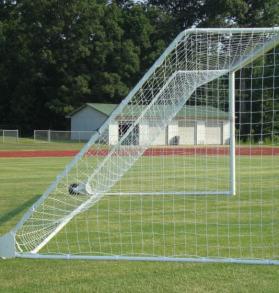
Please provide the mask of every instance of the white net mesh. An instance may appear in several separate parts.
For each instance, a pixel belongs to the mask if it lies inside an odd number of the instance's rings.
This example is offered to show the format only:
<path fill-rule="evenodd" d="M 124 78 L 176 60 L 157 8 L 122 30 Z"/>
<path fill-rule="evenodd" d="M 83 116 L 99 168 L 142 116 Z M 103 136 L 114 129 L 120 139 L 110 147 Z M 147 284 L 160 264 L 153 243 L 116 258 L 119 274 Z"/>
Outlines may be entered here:
<path fill-rule="evenodd" d="M 106 123 L 38 202 L 33 207 L 18 226 L 16 233 L 17 250 L 20 255 L 32 252 L 50 255 L 59 254 L 63 255 L 152 257 L 205 258 L 278 259 L 278 205 L 279 183 L 278 162 L 279 154 L 278 141 L 279 121 L 278 117 L 277 68 L 278 53 L 275 48 L 279 36 L 277 30 L 213 30 L 187 31 L 180 35 L 155 64 L 145 77 L 114 112 Z M 236 137 L 238 142 L 236 164 L 236 196 L 232 196 L 232 158 L 229 145 L 232 140 L 230 128 L 231 118 L 229 111 L 229 83 L 228 72 L 236 69 Z"/>
<path fill-rule="evenodd" d="M 12 130 L 0 129 L 0 137 L 2 138 L 2 142 L 5 143 L 11 143 L 18 142 L 19 136 L 19 131 L 16 129 Z"/>

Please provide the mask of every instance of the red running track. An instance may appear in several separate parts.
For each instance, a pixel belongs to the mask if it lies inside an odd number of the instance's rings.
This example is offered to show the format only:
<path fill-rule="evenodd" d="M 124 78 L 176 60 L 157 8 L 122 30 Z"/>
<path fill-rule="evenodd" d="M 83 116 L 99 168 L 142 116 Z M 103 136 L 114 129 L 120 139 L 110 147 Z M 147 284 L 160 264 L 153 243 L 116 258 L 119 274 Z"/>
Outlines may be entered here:
<path fill-rule="evenodd" d="M 79 152 L 76 150 L 53 151 L 51 150 L 36 150 L 32 151 L 0 151 L 0 157 L 5 158 L 16 158 L 23 157 L 21 158 L 28 157 L 70 157 L 74 156 Z"/>
<path fill-rule="evenodd" d="M 176 155 L 229 155 L 229 147 L 207 147 L 209 148 L 201 147 L 194 148 L 170 147 L 165 148 L 154 148 L 146 150 L 144 153 L 145 156 Z M 34 150 L 30 151 L 0 151 L 0 158 L 13 158 L 36 157 L 73 157 L 80 151 L 76 150 Z M 236 147 L 236 155 L 255 156 L 275 156 L 279 155 L 279 147 Z M 91 150 L 88 154 L 95 156 L 106 156 L 109 150 L 103 149 L 101 150 Z M 118 152 L 119 155 L 131 155 L 134 151 L 136 154 L 136 150 L 131 149 L 129 150 L 125 149 Z"/>

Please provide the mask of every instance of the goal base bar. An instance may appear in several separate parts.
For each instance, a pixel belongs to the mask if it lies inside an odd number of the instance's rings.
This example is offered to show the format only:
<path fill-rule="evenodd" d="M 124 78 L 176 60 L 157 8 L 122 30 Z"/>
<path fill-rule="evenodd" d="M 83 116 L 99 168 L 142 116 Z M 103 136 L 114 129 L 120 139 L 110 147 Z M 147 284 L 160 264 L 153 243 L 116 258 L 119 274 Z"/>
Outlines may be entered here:
<path fill-rule="evenodd" d="M 190 192 L 184 191 L 180 191 L 182 192 L 177 191 L 157 192 L 152 191 L 148 192 L 109 192 L 104 195 L 113 196 L 160 196 L 169 195 L 188 196 L 210 196 L 219 195 L 228 196 L 232 196 L 234 195 L 232 192 L 228 191 L 188 191 Z"/>
<path fill-rule="evenodd" d="M 15 256 L 21 258 L 44 259 L 58 259 L 79 260 L 112 261 L 120 260 L 127 261 L 147 261 L 170 262 L 180 262 L 203 263 L 222 263 L 241 264 L 264 265 L 279 265 L 279 260 L 263 259 L 249 259 L 227 258 L 195 258 L 165 257 L 142 257 L 120 256 L 99 256 L 77 255 L 69 255 L 65 254 L 61 255 L 51 255 L 37 254 L 23 253 L 19 253 Z"/>

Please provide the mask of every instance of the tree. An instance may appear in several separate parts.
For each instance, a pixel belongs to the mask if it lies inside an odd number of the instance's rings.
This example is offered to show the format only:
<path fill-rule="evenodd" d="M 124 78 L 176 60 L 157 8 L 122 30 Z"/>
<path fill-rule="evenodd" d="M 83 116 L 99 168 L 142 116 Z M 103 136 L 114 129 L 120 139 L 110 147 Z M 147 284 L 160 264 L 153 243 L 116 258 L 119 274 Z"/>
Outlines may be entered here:
<path fill-rule="evenodd" d="M 36 127 L 62 127 L 66 113 L 78 104 L 76 100 L 86 94 L 90 94 L 88 71 L 85 62 L 90 54 L 90 48 L 92 42 L 93 34 L 100 31 L 100 17 L 103 7 L 93 2 L 81 1 L 59 1 L 40 1 L 39 4 L 32 1 L 27 0 L 22 2 L 18 1 L 13 6 L 5 4 L 3 9 L 9 9 L 9 17 L 3 17 L 5 41 L 1 49 L 1 56 L 5 56 L 2 69 L 6 82 L 1 84 L 1 91 L 5 90 L 4 98 L 8 101 L 7 105 L 6 120 L 22 125 L 24 131 Z"/>
<path fill-rule="evenodd" d="M 76 0 L 41 0 L 36 2 L 29 0 L 0 0 L 0 91 L 1 95 L 0 109 L 3 114 L 1 124 L 19 125 L 27 132 L 35 128 L 66 128 L 65 115 L 85 102 L 106 102 L 117 103 L 122 100 L 161 53 L 167 44 L 183 29 L 193 26 L 267 26 L 279 24 L 279 10 L 277 0 L 202 0 L 198 1 L 184 0 L 150 0 L 145 2 L 128 0 Z"/>
<path fill-rule="evenodd" d="M 0 1 L 0 50 L 1 56 L 5 56 L 0 65 L 0 72 L 3 77 L 0 82 L 0 90 L 2 94 L 0 106 L 5 116 L 1 122 L 5 122 L 19 125 L 27 132 L 35 128 L 66 128 L 65 115 L 75 108 L 88 101 L 119 103 L 126 95 L 161 52 L 165 45 L 157 26 L 160 21 L 159 12 L 142 4 L 131 1 L 108 1 L 104 0 L 88 1 L 84 0 L 78 1 L 72 0 L 66 1 L 44 0 L 36 1 L 26 0 L 24 1 Z"/>
<path fill-rule="evenodd" d="M 214 27 L 243 26 L 250 27 L 273 26 L 279 24 L 279 4 L 277 0 L 208 0 L 192 1 L 194 0 L 148 0 L 149 5 L 159 8 L 161 10 L 167 15 L 171 16 L 169 23 L 171 27 L 170 31 L 175 35 L 182 30 L 193 26 L 202 27 Z"/>
<path fill-rule="evenodd" d="M 279 4 L 277 0 L 264 0 L 266 1 L 258 0 L 206 0 L 202 8 L 202 20 L 200 25 L 205 26 L 232 26 L 251 27 L 274 26 L 278 24 L 279 18 L 278 14 L 279 10 Z"/>

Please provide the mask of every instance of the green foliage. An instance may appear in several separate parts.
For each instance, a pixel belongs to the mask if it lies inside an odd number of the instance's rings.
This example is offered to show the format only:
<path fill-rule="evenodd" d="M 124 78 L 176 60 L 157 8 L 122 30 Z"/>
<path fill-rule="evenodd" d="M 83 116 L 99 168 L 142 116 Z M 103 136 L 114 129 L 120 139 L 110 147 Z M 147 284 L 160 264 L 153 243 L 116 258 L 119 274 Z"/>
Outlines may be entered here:
<path fill-rule="evenodd" d="M 278 292 L 279 282 L 279 266 L 271 266 L 223 264 L 207 264 L 151 262 L 101 261 L 41 260 L 16 259 L 12 260 L 0 260 L 0 292 L 106 292 L 228 292 Z M 9 159 L 1 158 L 0 178 L 2 178 L 2 186 L 0 192 L 0 233 L 2 234 L 10 230 L 18 221 L 27 209 L 43 191 L 49 183 L 64 167 L 70 158 L 25 158 Z M 258 158 L 251 167 L 253 171 L 256 166 L 265 166 L 266 176 L 269 176 L 269 162 Z M 261 196 L 265 196 L 265 191 L 270 189 L 270 178 L 264 187 Z M 242 171 L 242 176 L 247 172 L 247 167 L 244 163 Z M 252 208 L 253 212 L 257 207 L 254 197 L 255 193 L 252 193 L 255 204 Z M 65 150 L 65 144 L 61 144 L 61 149 Z M 247 194 L 244 201 L 251 195 Z M 251 225 L 249 229 L 255 229 Z M 237 203 L 235 208 L 239 209 Z M 251 215 L 251 211 L 246 214 Z M 215 213 L 216 217 L 220 215 Z"/>
<path fill-rule="evenodd" d="M 165 14 L 170 16 L 169 22 L 169 31 L 175 35 L 183 29 L 187 28 L 194 25 L 200 27 L 225 27 L 232 26 L 251 27 L 274 26 L 278 25 L 279 21 L 279 2 L 276 0 L 252 0 L 203 0 L 199 1 L 185 0 L 148 0 L 149 4 L 158 8 L 164 12 Z"/>
<path fill-rule="evenodd" d="M 78 1 L 72 0 L 7 1 L 0 0 L 0 104 L 1 118 L 0 123 L 19 128 L 24 133 L 30 133 L 33 128 L 52 128 L 61 129 L 67 127 L 66 115 L 73 109 L 86 102 L 106 102 L 117 103 L 122 100 L 156 59 L 174 36 L 183 29 L 193 26 L 270 26 L 279 24 L 279 5 L 277 0 L 224 0 L 204 0 L 200 1 L 184 0 L 153 0 L 143 1 L 121 0 L 82 0 Z"/>
<path fill-rule="evenodd" d="M 159 39 L 148 13 L 143 5 L 137 5 L 129 1 L 107 4 L 107 1 L 42 1 L 36 2 L 29 0 L 15 2 L 1 1 L 0 20 L 0 52 L 1 58 L 0 73 L 2 77 L 0 84 L 1 99 L 0 109 L 3 114 L 1 124 L 17 125 L 22 130 L 27 132 L 35 128 L 66 128 L 65 116 L 72 109 L 87 101 L 118 102 L 125 97 L 131 88 L 159 54 L 165 45 L 163 41 Z"/>

